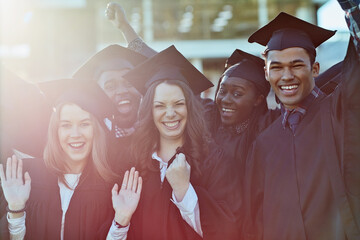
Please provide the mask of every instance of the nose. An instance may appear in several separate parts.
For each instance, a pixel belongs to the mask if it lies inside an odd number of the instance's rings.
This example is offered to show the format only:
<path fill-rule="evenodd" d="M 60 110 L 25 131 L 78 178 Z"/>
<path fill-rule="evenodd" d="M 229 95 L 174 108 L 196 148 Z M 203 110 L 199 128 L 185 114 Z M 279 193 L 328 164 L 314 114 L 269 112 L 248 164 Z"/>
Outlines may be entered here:
<path fill-rule="evenodd" d="M 171 107 L 168 107 L 166 110 L 166 117 L 171 118 L 173 118 L 176 114 L 175 109 Z"/>
<path fill-rule="evenodd" d="M 226 103 L 231 103 L 231 97 L 229 93 L 226 93 L 221 100 L 221 102 Z"/>
<path fill-rule="evenodd" d="M 282 75 L 282 80 L 291 80 L 295 77 L 294 76 L 290 68 L 284 68 Z"/>
<path fill-rule="evenodd" d="M 77 137 L 81 136 L 80 130 L 77 126 L 73 126 L 71 130 L 70 135 L 72 137 Z"/>
<path fill-rule="evenodd" d="M 120 95 L 123 94 L 127 93 L 129 92 L 128 87 L 122 86 L 120 85 L 122 84 L 117 84 L 116 89 L 116 94 Z"/>

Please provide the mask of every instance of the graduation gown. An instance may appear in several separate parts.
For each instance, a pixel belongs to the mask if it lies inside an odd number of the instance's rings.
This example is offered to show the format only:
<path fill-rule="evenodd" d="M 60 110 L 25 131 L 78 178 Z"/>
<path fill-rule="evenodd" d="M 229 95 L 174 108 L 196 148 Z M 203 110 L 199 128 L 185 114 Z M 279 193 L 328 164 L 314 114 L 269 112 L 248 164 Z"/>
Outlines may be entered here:
<path fill-rule="evenodd" d="M 81 239 L 85 240 L 92 239 L 106 239 L 109 230 L 115 213 L 112 207 L 111 194 L 111 186 L 103 181 L 101 178 L 93 173 L 91 167 L 87 166 L 81 176 L 78 185 L 75 189 L 65 216 L 64 235 L 64 239 Z M 60 195 L 58 184 L 58 178 L 47 170 L 42 159 L 26 159 L 24 162 L 24 172 L 28 171 L 32 180 L 30 196 L 27 202 L 26 217 L 26 232 L 25 239 L 32 239 L 36 240 L 45 239 L 60 239 L 62 213 Z M 2 219 L 6 222 L 6 216 Z M 1 239 L 5 239 L 4 235 Z"/>
<path fill-rule="evenodd" d="M 233 212 L 237 206 L 238 196 L 236 190 L 237 183 L 234 175 L 230 172 L 222 150 L 214 144 L 210 146 L 211 152 L 201 165 L 201 176 L 197 176 L 192 169 L 191 174 L 190 181 L 198 197 L 202 230 L 204 239 L 237 239 L 237 229 Z M 192 239 L 190 240 L 202 239 L 182 218 L 179 210 L 175 204 L 171 202 L 172 194 L 172 190 L 170 185 L 165 178 L 163 183 L 161 183 L 159 171 L 149 171 L 144 180 L 140 201 L 137 209 L 132 218 L 128 238 L 139 240 L 143 239 L 150 240 L 171 240 L 176 239 L 181 240 Z M 148 159 L 156 164 L 156 160 Z M 186 155 L 186 148 L 185 151 L 180 151 Z"/>
<path fill-rule="evenodd" d="M 244 224 L 244 239 L 300 239 L 324 239 L 331 240 L 360 239 L 359 225 L 360 181 L 360 157 L 358 145 L 360 141 L 359 127 L 360 119 L 360 74 L 358 57 L 352 44 L 350 43 L 343 70 L 346 75 L 335 91 L 330 96 L 317 98 L 310 107 L 294 133 L 288 127 L 284 128 L 280 118 L 267 128 L 255 141 L 251 155 L 247 161 L 245 188 L 245 206 L 243 210 L 247 212 Z"/>

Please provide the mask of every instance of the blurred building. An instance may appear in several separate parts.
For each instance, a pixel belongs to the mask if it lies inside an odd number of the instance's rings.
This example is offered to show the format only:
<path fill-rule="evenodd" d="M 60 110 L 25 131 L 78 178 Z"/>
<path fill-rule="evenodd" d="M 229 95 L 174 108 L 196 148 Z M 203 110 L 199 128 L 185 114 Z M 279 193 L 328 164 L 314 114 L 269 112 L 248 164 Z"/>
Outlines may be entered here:
<path fill-rule="evenodd" d="M 319 23 L 318 13 L 320 8 L 329 3 L 327 0 L 196 0 L 131 0 L 133 1 L 118 1 L 123 6 L 132 25 L 141 36 L 150 46 L 159 51 L 173 44 L 201 70 L 212 81 L 216 83 L 223 69 L 226 58 L 237 48 L 247 51 L 254 54 L 259 54 L 263 49 L 261 45 L 247 43 L 247 38 L 250 34 L 273 18 L 282 10 L 313 23 Z M 17 74 L 30 81 L 40 81 L 65 77 L 69 77 L 83 62 L 97 51 L 110 44 L 116 43 L 127 46 L 121 34 L 105 17 L 104 13 L 108 0 L 0 0 L 1 17 L 0 22 L 0 52 L 1 62 Z M 319 60 L 326 68 L 342 58 L 346 47 L 347 34 L 338 34 L 326 47 L 319 48 Z M 338 5 L 338 12 L 343 13 Z"/>

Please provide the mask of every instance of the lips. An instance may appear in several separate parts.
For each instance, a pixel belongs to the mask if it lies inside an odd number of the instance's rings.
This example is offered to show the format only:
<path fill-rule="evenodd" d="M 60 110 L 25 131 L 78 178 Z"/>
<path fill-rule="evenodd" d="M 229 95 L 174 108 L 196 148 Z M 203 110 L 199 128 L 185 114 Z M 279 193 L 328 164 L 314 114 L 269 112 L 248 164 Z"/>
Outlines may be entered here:
<path fill-rule="evenodd" d="M 174 130 L 178 128 L 180 124 L 180 120 L 176 120 L 178 121 L 164 122 L 162 122 L 165 127 L 170 130 Z"/>
<path fill-rule="evenodd" d="M 221 109 L 221 113 L 222 117 L 231 117 L 235 114 L 236 110 L 236 109 L 226 107 L 222 107 Z"/>
<path fill-rule="evenodd" d="M 122 99 L 117 101 L 117 108 L 119 112 L 124 114 L 128 113 L 132 111 L 132 101 L 129 99 Z"/>
<path fill-rule="evenodd" d="M 82 148 L 85 144 L 84 142 L 76 142 L 72 143 L 67 144 L 73 149 L 78 150 Z"/>
<path fill-rule="evenodd" d="M 280 85 L 279 87 L 283 95 L 288 96 L 294 95 L 296 94 L 299 87 L 299 84 L 290 84 L 288 85 Z"/>

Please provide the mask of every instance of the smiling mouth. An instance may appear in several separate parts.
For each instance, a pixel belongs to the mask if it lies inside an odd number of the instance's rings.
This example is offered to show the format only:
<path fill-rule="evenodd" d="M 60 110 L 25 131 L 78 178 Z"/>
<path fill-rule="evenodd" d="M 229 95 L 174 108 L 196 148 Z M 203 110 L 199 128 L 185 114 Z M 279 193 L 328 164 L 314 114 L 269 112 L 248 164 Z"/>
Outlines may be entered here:
<path fill-rule="evenodd" d="M 289 90 L 294 90 L 298 88 L 300 86 L 297 84 L 293 84 L 295 85 L 286 85 L 280 86 L 281 91 L 282 90 L 286 90 L 284 91 Z"/>
<path fill-rule="evenodd" d="M 180 122 L 180 119 L 179 121 L 167 122 L 163 122 L 164 126 L 168 129 L 172 130 L 177 128 L 179 126 Z"/>
<path fill-rule="evenodd" d="M 130 100 L 122 100 L 118 102 L 118 105 L 121 106 L 125 105 L 130 104 Z"/>
<path fill-rule="evenodd" d="M 234 109 L 226 108 L 222 108 L 222 111 L 225 113 L 232 113 L 236 111 Z"/>
<path fill-rule="evenodd" d="M 77 149 L 81 149 L 85 144 L 86 143 L 69 143 L 68 145 L 72 148 Z"/>

